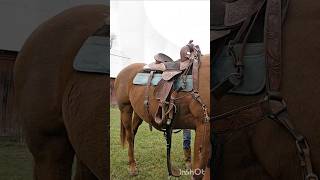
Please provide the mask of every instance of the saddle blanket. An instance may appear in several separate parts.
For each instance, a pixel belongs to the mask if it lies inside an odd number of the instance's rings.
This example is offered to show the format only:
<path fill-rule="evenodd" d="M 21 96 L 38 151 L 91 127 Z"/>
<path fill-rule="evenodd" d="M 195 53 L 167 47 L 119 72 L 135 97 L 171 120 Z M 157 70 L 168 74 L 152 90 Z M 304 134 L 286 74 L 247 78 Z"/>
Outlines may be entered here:
<path fill-rule="evenodd" d="M 92 36 L 86 40 L 76 56 L 73 64 L 73 68 L 76 70 L 84 72 L 92 72 L 97 73 L 110 74 L 109 57 L 110 53 L 109 52 L 109 41 L 108 37 Z"/>
<path fill-rule="evenodd" d="M 234 94 L 247 95 L 254 95 L 260 93 L 265 88 L 266 80 L 266 69 L 265 60 L 264 43 L 248 43 L 246 46 L 244 58 L 244 78 L 242 84 L 241 84 L 228 92 Z M 235 72 L 234 64 L 233 59 L 228 53 L 227 48 L 226 48 L 220 57 L 214 60 L 213 69 L 213 82 L 214 86 L 225 80 L 230 74 Z M 240 50 L 239 46 L 234 46 L 236 52 Z"/>
<path fill-rule="evenodd" d="M 182 91 L 188 92 L 193 90 L 193 80 L 192 75 L 187 75 L 186 84 L 184 89 L 183 87 L 183 83 L 181 79 L 179 78 L 175 81 L 174 85 L 174 89 L 178 89 L 178 88 L 182 87 Z M 150 75 L 149 73 L 138 73 L 133 80 L 133 84 L 136 85 L 142 85 L 146 86 L 148 82 Z M 159 82 L 162 78 L 162 74 L 158 73 L 157 73 L 155 74 L 154 74 L 150 85 L 157 86 Z"/>

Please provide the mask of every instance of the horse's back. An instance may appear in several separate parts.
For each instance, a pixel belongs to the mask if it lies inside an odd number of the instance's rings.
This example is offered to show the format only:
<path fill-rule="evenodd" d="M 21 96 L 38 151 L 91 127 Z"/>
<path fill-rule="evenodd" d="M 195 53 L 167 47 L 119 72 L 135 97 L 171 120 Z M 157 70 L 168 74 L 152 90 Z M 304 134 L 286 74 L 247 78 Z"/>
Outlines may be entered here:
<path fill-rule="evenodd" d="M 129 65 L 119 72 L 115 81 L 115 83 L 114 85 L 117 102 L 119 106 L 124 105 L 129 103 L 130 105 L 129 94 L 131 89 L 133 85 L 132 83 L 135 76 L 138 72 L 142 71 L 143 67 L 146 64 L 140 63 L 135 63 L 130 65 Z"/>
<path fill-rule="evenodd" d="M 63 93 L 62 91 L 73 71 L 72 65 L 74 58 L 85 40 L 105 23 L 107 9 L 107 6 L 101 5 L 88 5 L 86 6 L 79 6 L 65 11 L 55 16 L 42 24 L 32 33 L 23 46 L 19 54 L 15 64 L 15 86 L 17 90 L 17 98 L 30 97 L 30 95 L 46 97 L 53 97 L 47 101 L 56 104 L 57 100 L 53 98 L 61 98 Z"/>

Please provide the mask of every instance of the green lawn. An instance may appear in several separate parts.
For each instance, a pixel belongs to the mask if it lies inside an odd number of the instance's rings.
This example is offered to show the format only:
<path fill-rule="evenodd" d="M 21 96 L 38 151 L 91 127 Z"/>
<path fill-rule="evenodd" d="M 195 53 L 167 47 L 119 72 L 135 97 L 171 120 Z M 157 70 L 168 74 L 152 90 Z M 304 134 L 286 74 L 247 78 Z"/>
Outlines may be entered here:
<path fill-rule="evenodd" d="M 3 180 L 32 180 L 32 157 L 30 153 L 28 151 L 26 146 L 24 145 L 18 144 L 14 139 L 1 137 L 0 140 L 0 179 Z"/>
<path fill-rule="evenodd" d="M 128 163 L 127 148 L 123 149 L 120 144 L 120 126 L 119 111 L 112 107 L 111 112 L 111 148 L 111 179 L 116 180 L 121 180 L 132 179 L 136 180 L 141 179 L 151 179 L 155 180 L 162 179 L 168 179 L 166 165 L 166 157 L 165 140 L 162 132 L 160 132 L 154 129 L 151 133 L 147 124 L 143 123 L 140 127 L 137 134 L 135 144 L 135 153 L 139 171 L 139 175 L 134 177 L 129 177 L 127 161 Z M 32 157 L 26 146 L 18 143 L 13 139 L 0 137 L 0 180 L 32 180 Z M 179 168 L 184 169 L 182 142 L 182 133 L 174 134 L 172 152 L 172 158 L 174 165 L 178 166 Z M 183 176 L 178 179 L 190 179 L 190 176 Z"/>
<path fill-rule="evenodd" d="M 138 168 L 139 174 L 134 177 L 130 177 L 128 170 L 128 163 L 127 148 L 123 149 L 120 143 L 120 124 L 119 113 L 118 109 L 111 108 L 110 112 L 111 118 L 110 120 L 111 124 L 110 136 L 111 140 L 111 151 L 111 179 L 116 180 L 137 179 L 151 179 L 155 180 L 170 179 L 167 175 L 165 139 L 164 138 L 163 133 L 154 129 L 150 132 L 148 124 L 144 122 L 140 127 L 136 136 L 135 143 L 135 157 L 137 161 Z M 184 157 L 182 145 L 182 132 L 178 133 L 179 134 L 174 134 L 172 148 L 172 160 L 174 165 L 178 166 L 178 168 L 185 169 L 183 159 Z M 179 178 L 174 179 L 190 179 L 190 176 L 182 176 Z M 194 141 L 192 138 L 192 145 Z M 191 134 L 194 135 L 194 132 Z"/>

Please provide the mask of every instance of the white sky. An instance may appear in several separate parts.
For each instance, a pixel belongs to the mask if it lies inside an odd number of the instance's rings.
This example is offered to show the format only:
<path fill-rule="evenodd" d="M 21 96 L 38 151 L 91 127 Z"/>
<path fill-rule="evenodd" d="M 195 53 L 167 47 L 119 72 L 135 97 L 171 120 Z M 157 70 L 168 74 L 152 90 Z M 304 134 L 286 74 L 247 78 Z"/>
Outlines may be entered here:
<path fill-rule="evenodd" d="M 149 63 L 154 61 L 153 56 L 157 53 L 161 52 L 166 54 L 175 59 L 179 59 L 179 52 L 181 47 L 187 44 L 190 39 L 194 40 L 194 43 L 199 45 L 204 55 L 210 53 L 210 0 L 179 0 L 167 1 L 145 0 L 147 1 L 139 0 L 135 1 L 111 0 L 111 35 L 115 37 L 111 51 L 110 61 L 111 69 L 111 76 L 115 77 L 121 69 L 131 63 L 140 62 Z"/>

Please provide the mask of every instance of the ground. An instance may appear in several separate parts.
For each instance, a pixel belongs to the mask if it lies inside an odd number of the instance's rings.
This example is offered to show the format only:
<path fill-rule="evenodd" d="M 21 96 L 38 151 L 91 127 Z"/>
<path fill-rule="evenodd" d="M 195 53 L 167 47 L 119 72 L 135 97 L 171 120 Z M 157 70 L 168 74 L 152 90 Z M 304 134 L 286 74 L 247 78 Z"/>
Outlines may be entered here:
<path fill-rule="evenodd" d="M 154 129 L 150 132 L 148 124 L 144 122 L 140 127 L 137 134 L 135 142 L 135 155 L 138 165 L 139 175 L 134 177 L 129 177 L 128 167 L 128 163 L 127 148 L 123 149 L 120 143 L 120 126 L 119 111 L 112 107 L 110 111 L 111 115 L 111 132 L 110 136 L 111 140 L 111 179 L 118 180 L 130 179 L 139 180 L 149 179 L 158 180 L 169 179 L 167 175 L 166 156 L 166 143 L 162 132 L 158 131 Z M 184 157 L 182 145 L 182 132 L 173 135 L 172 154 L 172 160 L 174 165 L 178 166 L 178 168 L 185 170 L 184 161 Z M 191 176 L 184 175 L 179 178 L 169 178 L 172 179 L 187 179 L 189 180 Z M 194 138 L 194 132 L 192 131 L 193 138 Z M 192 138 L 192 145 L 194 141 Z"/>
<path fill-rule="evenodd" d="M 135 180 L 150 179 L 157 180 L 168 179 L 166 165 L 166 157 L 165 140 L 162 132 L 160 132 L 154 129 L 151 133 L 149 130 L 149 126 L 145 123 L 142 124 L 139 129 L 137 134 L 135 152 L 139 170 L 139 175 L 134 177 L 129 176 L 127 163 L 128 161 L 127 148 L 123 149 L 120 144 L 120 125 L 119 112 L 116 108 L 111 108 L 111 136 L 110 134 L 111 142 L 111 180 L 118 180 L 131 179 Z M 32 157 L 25 144 L 19 144 L 14 138 L 0 137 L 0 180 L 32 180 Z M 172 152 L 172 157 L 173 163 L 182 169 L 185 169 L 183 160 L 182 137 L 182 132 L 174 134 Z M 180 179 L 190 179 L 190 176 L 183 175 Z"/>
<path fill-rule="evenodd" d="M 0 179 L 5 180 L 32 180 L 32 157 L 30 153 L 28 151 L 26 146 L 18 143 L 17 142 L 14 138 L 2 137 L 0 137 Z"/>

